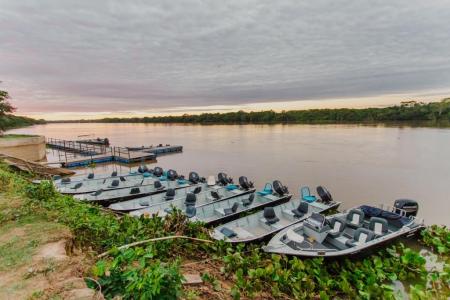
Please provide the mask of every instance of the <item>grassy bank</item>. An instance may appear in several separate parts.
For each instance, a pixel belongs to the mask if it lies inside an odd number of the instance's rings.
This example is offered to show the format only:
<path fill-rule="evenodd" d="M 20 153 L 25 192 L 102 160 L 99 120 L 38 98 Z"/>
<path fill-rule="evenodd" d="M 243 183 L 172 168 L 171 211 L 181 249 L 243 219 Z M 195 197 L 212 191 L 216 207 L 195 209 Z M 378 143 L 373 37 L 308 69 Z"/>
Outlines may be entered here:
<path fill-rule="evenodd" d="M 209 240 L 207 231 L 200 223 L 189 223 L 181 213 L 175 212 L 164 220 L 160 218 L 138 219 L 127 216 L 119 217 L 98 207 L 76 201 L 71 197 L 58 194 L 49 182 L 34 186 L 23 177 L 0 166 L 0 182 L 1 196 L 10 199 L 19 199 L 17 205 L 0 207 L 0 222 L 1 230 L 22 222 L 30 224 L 42 222 L 70 229 L 74 244 L 89 253 L 94 266 L 85 270 L 84 276 L 94 278 L 86 280 L 92 288 L 100 289 L 106 298 L 121 297 L 125 299 L 173 299 L 181 297 L 187 299 L 322 299 L 343 298 L 372 299 L 379 298 L 392 299 L 401 297 L 391 283 L 397 279 L 405 284 L 412 299 L 445 299 L 449 296 L 450 272 L 450 231 L 441 227 L 431 227 L 423 233 L 422 242 L 433 249 L 444 263 L 441 269 L 427 270 L 425 258 L 418 252 L 401 244 L 397 244 L 366 258 L 330 262 L 319 259 L 300 259 L 266 254 L 256 245 L 248 247 L 232 247 L 222 242 L 209 243 L 182 239 L 171 239 L 150 242 L 122 249 L 117 247 L 139 241 L 170 236 L 183 236 Z M 183 285 L 183 274 L 200 273 L 204 282 L 200 285 Z M 34 296 L 48 297 L 48 293 L 42 292 Z M 102 259 L 95 256 L 108 250 Z M 11 253 L 7 246 L 0 251 Z M 27 240 L 33 239 L 27 235 Z"/>

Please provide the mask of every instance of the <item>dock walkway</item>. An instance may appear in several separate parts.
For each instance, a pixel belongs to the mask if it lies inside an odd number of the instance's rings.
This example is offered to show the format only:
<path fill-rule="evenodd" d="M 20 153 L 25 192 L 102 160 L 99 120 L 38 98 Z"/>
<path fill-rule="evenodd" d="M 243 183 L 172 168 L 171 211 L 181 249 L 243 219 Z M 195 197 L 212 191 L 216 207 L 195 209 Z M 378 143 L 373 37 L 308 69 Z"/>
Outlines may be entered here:
<path fill-rule="evenodd" d="M 64 155 L 60 155 L 60 162 L 62 166 L 68 168 L 85 166 L 94 163 L 100 163 L 116 161 L 118 162 L 127 164 L 148 161 L 156 161 L 156 157 L 159 155 L 182 152 L 183 147 L 181 146 L 161 145 L 153 147 L 111 147 L 99 144 L 86 143 L 83 141 L 73 141 L 49 138 L 46 141 L 47 147 L 58 150 L 63 151 Z M 68 156 L 67 153 L 73 154 Z"/>

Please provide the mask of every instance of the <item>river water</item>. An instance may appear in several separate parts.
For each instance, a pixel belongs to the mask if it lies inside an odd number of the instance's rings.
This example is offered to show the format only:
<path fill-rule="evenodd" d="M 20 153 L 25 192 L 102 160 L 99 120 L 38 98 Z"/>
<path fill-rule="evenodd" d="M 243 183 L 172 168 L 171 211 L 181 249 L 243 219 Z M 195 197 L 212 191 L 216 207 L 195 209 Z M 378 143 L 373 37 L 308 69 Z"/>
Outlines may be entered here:
<path fill-rule="evenodd" d="M 134 146 L 164 144 L 182 145 L 184 149 L 183 153 L 158 157 L 158 162 L 150 167 L 158 166 L 176 169 L 178 173 L 187 175 L 189 171 L 194 170 L 204 177 L 223 171 L 236 179 L 241 175 L 245 175 L 260 188 L 266 183 L 278 178 L 297 196 L 300 186 L 309 186 L 313 191 L 317 185 L 324 185 L 332 194 L 335 200 L 343 201 L 343 209 L 362 204 L 392 204 L 396 198 L 409 198 L 417 200 L 420 206 L 419 214 L 427 223 L 450 225 L 450 128 L 426 128 L 349 125 L 209 125 L 121 124 L 66 124 L 40 125 L 10 131 L 10 133 L 42 134 L 48 137 L 67 139 L 76 139 L 81 135 L 93 135 L 108 138 L 113 146 Z M 126 173 L 131 169 L 126 166 L 98 165 L 98 172 L 108 172 L 113 168 Z M 55 159 L 55 155 L 49 149 L 49 160 Z"/>

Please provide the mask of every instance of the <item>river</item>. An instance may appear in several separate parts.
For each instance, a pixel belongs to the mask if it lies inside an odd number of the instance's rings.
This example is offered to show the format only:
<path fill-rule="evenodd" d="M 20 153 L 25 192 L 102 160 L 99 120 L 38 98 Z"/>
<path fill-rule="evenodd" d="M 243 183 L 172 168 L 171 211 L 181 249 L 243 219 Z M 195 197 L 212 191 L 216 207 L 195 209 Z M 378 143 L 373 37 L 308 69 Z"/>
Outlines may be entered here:
<path fill-rule="evenodd" d="M 410 198 L 419 201 L 419 216 L 425 219 L 426 223 L 450 225 L 450 128 L 389 127 L 381 125 L 376 126 L 354 125 L 215 125 L 131 124 L 103 124 L 99 123 L 81 124 L 66 123 L 41 125 L 8 131 L 11 133 L 41 134 L 52 138 L 75 139 L 81 135 L 93 135 L 108 138 L 113 146 L 134 146 L 164 144 L 182 145 L 184 149 L 183 153 L 158 157 L 156 165 L 166 168 L 175 168 L 181 175 L 195 169 L 202 177 L 224 171 L 236 179 L 241 175 L 245 175 L 260 188 L 266 183 L 279 178 L 296 196 L 301 186 L 309 186 L 313 191 L 317 185 L 324 185 L 332 194 L 335 200 L 343 201 L 343 209 L 362 204 L 392 204 L 396 198 Z M 128 172 L 130 167 L 105 165 L 98 165 L 98 172 L 109 172 L 111 168 L 116 168 L 123 172 Z M 55 157 L 49 149 L 49 161 Z"/>

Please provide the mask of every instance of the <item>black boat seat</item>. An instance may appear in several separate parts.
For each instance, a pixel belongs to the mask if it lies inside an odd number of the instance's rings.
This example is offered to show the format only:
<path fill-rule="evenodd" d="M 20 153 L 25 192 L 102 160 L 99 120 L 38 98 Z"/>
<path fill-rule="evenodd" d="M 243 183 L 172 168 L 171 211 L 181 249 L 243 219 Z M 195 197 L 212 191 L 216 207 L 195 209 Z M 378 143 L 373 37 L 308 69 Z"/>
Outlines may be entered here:
<path fill-rule="evenodd" d="M 161 183 L 160 181 L 155 181 L 154 183 L 154 187 L 157 191 L 158 190 L 164 189 L 164 188 Z"/>
<path fill-rule="evenodd" d="M 147 200 L 142 200 L 144 199 L 140 200 L 139 201 L 139 205 L 144 206 L 149 206 L 149 201 Z"/>
<path fill-rule="evenodd" d="M 369 231 L 370 229 L 374 233 L 376 237 L 382 236 L 388 233 L 388 223 L 386 219 L 375 217 L 371 217 L 369 223 Z"/>
<path fill-rule="evenodd" d="M 98 190 L 96 191 L 90 195 L 94 196 L 98 196 L 104 191 L 102 190 Z"/>
<path fill-rule="evenodd" d="M 186 198 L 184 204 L 187 206 L 195 206 L 196 202 L 197 199 L 195 194 L 191 193 L 188 193 L 186 196 Z"/>
<path fill-rule="evenodd" d="M 330 221 L 331 230 L 328 233 L 328 235 L 334 238 L 340 236 L 343 232 L 346 226 L 346 221 L 338 218 L 332 218 Z"/>
<path fill-rule="evenodd" d="M 116 177 L 118 175 L 117 171 L 113 171 L 111 174 L 111 177 Z"/>
<path fill-rule="evenodd" d="M 118 187 L 120 183 L 120 181 L 116 179 L 114 179 L 110 185 L 110 187 Z"/>
<path fill-rule="evenodd" d="M 187 206 L 186 209 L 185 213 L 188 218 L 191 218 L 195 216 L 196 214 L 196 207 L 194 206 Z"/>
<path fill-rule="evenodd" d="M 211 191 L 210 195 L 211 193 L 211 195 L 214 199 L 215 200 L 220 200 L 221 198 L 221 197 L 218 193 L 217 191 Z"/>
<path fill-rule="evenodd" d="M 349 211 L 346 217 L 346 225 L 352 228 L 358 228 L 362 226 L 363 224 L 364 218 L 365 216 L 363 211 L 359 209 L 353 209 Z"/>
<path fill-rule="evenodd" d="M 251 194 L 248 198 L 244 198 L 242 201 L 242 205 L 246 207 L 252 204 L 254 200 L 255 196 L 254 192 L 253 194 Z"/>
<path fill-rule="evenodd" d="M 164 197 L 165 200 L 168 201 L 173 200 L 175 196 L 175 189 L 171 188 L 169 188 L 169 190 L 168 188 Z"/>
<path fill-rule="evenodd" d="M 238 208 L 239 208 L 239 204 L 238 202 L 234 202 L 234 203 L 231 208 L 226 208 L 224 209 L 224 213 L 225 215 L 229 215 L 237 212 Z"/>
<path fill-rule="evenodd" d="M 374 237 L 374 233 L 371 231 L 365 228 L 357 228 L 359 229 L 355 230 L 353 239 L 350 239 L 345 242 L 346 246 L 350 247 L 354 247 L 360 245 L 362 245 L 367 242 L 371 241 Z"/>
<path fill-rule="evenodd" d="M 263 216 L 267 225 L 271 225 L 276 223 L 280 220 L 276 215 L 274 210 L 273 207 L 265 207 L 264 209 Z"/>
<path fill-rule="evenodd" d="M 78 183 L 73 187 L 70 189 L 75 189 L 76 190 L 80 188 L 83 184 L 80 182 Z"/>
<path fill-rule="evenodd" d="M 87 179 L 93 179 L 95 175 L 93 174 L 95 173 L 89 173 L 87 177 Z"/>
<path fill-rule="evenodd" d="M 193 191 L 194 194 L 199 194 L 201 192 L 202 188 L 203 187 L 200 186 L 196 187 Z"/>
<path fill-rule="evenodd" d="M 118 177 L 120 178 L 120 181 L 125 182 L 126 180 L 127 179 L 123 176 Z"/>
<path fill-rule="evenodd" d="M 302 218 L 306 213 L 307 215 L 308 211 L 309 206 L 307 202 L 303 201 L 301 201 L 298 207 L 292 210 L 292 214 L 293 213 L 295 218 Z"/>
<path fill-rule="evenodd" d="M 139 194 L 140 192 L 140 191 L 139 187 L 133 187 L 132 189 L 131 187 L 130 194 L 130 195 Z"/>
<path fill-rule="evenodd" d="M 224 227 L 220 229 L 220 231 L 224 236 L 228 238 L 232 238 L 237 236 L 237 233 L 230 229 L 226 227 Z"/>
<path fill-rule="evenodd" d="M 62 184 L 67 184 L 71 182 L 71 178 L 62 178 L 61 181 Z"/>

